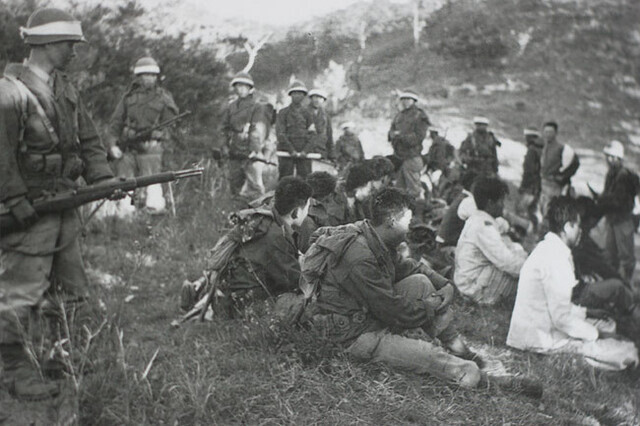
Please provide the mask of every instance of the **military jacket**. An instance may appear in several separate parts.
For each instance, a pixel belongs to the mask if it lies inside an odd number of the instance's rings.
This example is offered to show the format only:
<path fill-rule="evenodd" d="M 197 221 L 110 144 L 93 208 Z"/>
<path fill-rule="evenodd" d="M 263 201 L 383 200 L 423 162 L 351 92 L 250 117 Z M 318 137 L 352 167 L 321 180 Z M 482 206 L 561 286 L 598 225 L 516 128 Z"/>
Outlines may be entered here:
<path fill-rule="evenodd" d="M 427 154 L 427 160 L 426 162 L 428 170 L 439 170 L 444 171 L 448 170 L 450 163 L 454 160 L 455 154 L 455 148 L 445 139 L 437 135 L 433 140 L 430 148 Z"/>
<path fill-rule="evenodd" d="M 314 119 L 308 108 L 301 105 L 302 104 L 292 104 L 282 109 L 278 113 L 276 123 L 276 131 L 278 143 L 278 150 L 290 152 L 303 152 L 305 153 L 312 152 L 312 146 L 309 144 L 311 135 L 310 128 L 314 124 Z"/>
<path fill-rule="evenodd" d="M 239 98 L 230 103 L 223 116 L 222 123 L 222 129 L 231 157 L 246 158 L 251 152 L 260 148 L 252 143 L 250 135 L 255 126 L 259 123 L 263 123 L 269 128 L 272 124 L 272 114 L 273 110 L 270 104 L 256 102 L 252 94 L 244 98 Z"/>
<path fill-rule="evenodd" d="M 0 79 L 0 163 L 0 202 L 26 195 L 33 200 L 45 191 L 65 189 L 72 186 L 72 181 L 81 175 L 90 183 L 113 176 L 107 160 L 106 153 L 90 117 L 78 92 L 65 74 L 55 71 L 46 82 L 27 66 L 19 64 L 8 64 L 4 75 L 10 75 L 22 82 L 38 100 L 50 122 L 59 142 L 55 144 L 36 109 L 36 104 L 27 98 L 27 111 L 23 111 L 23 98 L 14 83 L 5 78 Z"/>
<path fill-rule="evenodd" d="M 459 151 L 460 158 L 463 164 L 469 169 L 477 171 L 480 175 L 492 175 L 497 174 L 498 168 L 497 147 L 500 143 L 491 131 L 481 132 L 476 130 L 469 134 L 461 144 Z"/>
<path fill-rule="evenodd" d="M 332 159 L 335 157 L 333 135 L 331 119 L 324 108 L 314 108 L 313 106 L 309 106 L 309 110 L 313 118 L 316 131 L 315 134 L 310 135 L 312 150 L 314 152 L 320 153 L 322 157 Z"/>
<path fill-rule="evenodd" d="M 606 176 L 604 190 L 597 201 L 597 205 L 611 223 L 616 223 L 630 218 L 634 207 L 634 199 L 640 189 L 640 182 L 637 174 L 624 167 L 617 169 L 610 168 Z"/>
<path fill-rule="evenodd" d="M 146 89 L 134 82 L 131 89 L 127 91 L 116 107 L 111 119 L 111 133 L 117 138 L 123 139 L 122 131 L 127 127 L 137 132 L 144 131 L 155 125 L 172 118 L 178 114 L 178 109 L 171 94 L 162 87 L 156 86 L 150 89 Z M 170 134 L 168 129 L 164 127 L 160 140 L 165 141 L 170 139 Z"/>
<path fill-rule="evenodd" d="M 527 193 L 536 196 L 540 194 L 541 188 L 541 158 L 542 148 L 530 142 L 523 163 L 523 172 L 521 184 L 519 190 L 522 193 Z"/>
<path fill-rule="evenodd" d="M 354 134 L 349 132 L 340 136 L 336 143 L 336 155 L 338 162 L 342 167 L 350 163 L 354 163 L 364 159 L 364 153 L 362 145 L 358 137 Z"/>
<path fill-rule="evenodd" d="M 423 148 L 422 143 L 426 135 L 427 129 L 430 124 L 430 121 L 426 113 L 421 109 L 414 105 L 409 108 L 400 111 L 394 118 L 387 138 L 394 148 L 394 153 L 403 160 L 415 157 L 420 156 Z M 394 132 L 400 132 L 399 135 L 394 135 Z"/>

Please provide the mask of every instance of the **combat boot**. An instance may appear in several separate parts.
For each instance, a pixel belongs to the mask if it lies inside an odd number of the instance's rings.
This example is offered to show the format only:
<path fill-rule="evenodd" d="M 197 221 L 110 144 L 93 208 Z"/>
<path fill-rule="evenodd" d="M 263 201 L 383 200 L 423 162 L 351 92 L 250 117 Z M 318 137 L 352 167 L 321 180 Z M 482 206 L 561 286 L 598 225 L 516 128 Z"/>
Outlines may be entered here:
<path fill-rule="evenodd" d="M 481 356 L 469 349 L 465 343 L 460 336 L 456 336 L 456 337 L 449 341 L 443 343 L 446 349 L 453 355 L 462 359 L 474 362 L 477 366 L 481 369 L 485 367 L 485 363 Z"/>
<path fill-rule="evenodd" d="M 4 344 L 0 346 L 0 351 L 4 365 L 3 380 L 9 391 L 16 399 L 28 401 L 36 401 L 48 399 L 57 396 L 60 392 L 60 388 L 58 383 L 45 381 L 36 367 L 33 366 L 23 348 L 21 344 Z"/>

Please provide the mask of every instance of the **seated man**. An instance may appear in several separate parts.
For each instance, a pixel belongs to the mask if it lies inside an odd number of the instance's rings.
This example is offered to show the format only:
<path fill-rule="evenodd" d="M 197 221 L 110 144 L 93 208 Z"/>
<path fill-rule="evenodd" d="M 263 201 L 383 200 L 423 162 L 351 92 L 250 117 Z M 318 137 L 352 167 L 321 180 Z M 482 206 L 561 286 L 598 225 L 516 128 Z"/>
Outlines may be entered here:
<path fill-rule="evenodd" d="M 592 317 L 608 316 L 616 320 L 616 321 L 630 319 L 632 328 L 627 334 L 634 338 L 640 328 L 640 306 L 635 302 L 633 291 L 625 285 L 620 275 L 608 262 L 603 250 L 596 243 L 589 234 L 591 230 L 597 223 L 601 216 L 593 199 L 583 196 L 576 199 L 576 207 L 580 216 L 581 230 L 581 237 L 579 242 L 572 250 L 578 284 L 573 288 L 572 301 L 577 304 L 587 308 L 587 316 Z"/>
<path fill-rule="evenodd" d="M 391 160 L 382 156 L 376 156 L 369 160 L 365 160 L 365 162 L 371 169 L 374 175 L 373 186 L 373 191 L 377 192 L 391 185 L 392 178 L 395 173 L 395 168 Z"/>
<path fill-rule="evenodd" d="M 329 226 L 336 226 L 345 224 L 349 222 L 349 213 L 346 196 L 336 191 L 336 178 L 327 172 L 314 172 L 305 179 L 313 191 L 313 197 L 310 204 L 308 215 L 303 222 L 298 235 L 298 247 L 303 254 L 309 248 L 309 240 L 313 232 L 320 227 Z"/>
<path fill-rule="evenodd" d="M 476 386 L 481 378 L 480 368 L 471 359 L 481 363 L 477 355 L 470 351 L 454 329 L 451 322 L 452 316 L 448 308 L 454 295 L 454 289 L 450 282 L 426 266 L 411 259 L 404 259 L 396 251 L 397 246 L 405 239 L 412 216 L 409 197 L 401 191 L 389 187 L 378 194 L 373 205 L 372 219 L 334 228 L 321 228 L 313 235 L 313 243 L 302 261 L 302 272 L 308 287 L 320 289 L 317 299 L 308 309 L 306 313 L 327 337 L 345 346 L 350 354 L 358 359 L 382 362 L 418 373 L 425 373 L 469 387 Z M 439 339 L 446 350 L 436 344 L 434 338 Z"/>
<path fill-rule="evenodd" d="M 540 353 L 576 353 L 584 355 L 587 362 L 601 368 L 620 370 L 638 364 L 638 353 L 633 343 L 610 338 L 591 321 L 586 319 L 586 309 L 574 305 L 571 300 L 573 288 L 576 284 L 571 248 L 576 246 L 580 238 L 580 220 L 574 200 L 567 197 L 556 197 L 549 202 L 546 214 L 549 231 L 533 251 L 521 270 L 516 299 L 507 340 L 508 346 Z"/>
<path fill-rule="evenodd" d="M 500 226 L 497 220 L 503 213 L 504 201 L 508 191 L 507 185 L 496 177 L 481 177 L 474 183 L 473 194 L 476 208 L 467 219 L 457 244 L 455 254 L 455 261 L 454 282 L 461 293 L 479 303 L 488 304 L 493 304 L 514 294 L 519 271 L 527 256 L 523 248 L 519 245 L 512 242 L 505 236 L 501 235 Z"/>
<path fill-rule="evenodd" d="M 476 171 L 470 170 L 462 174 L 461 183 L 463 188 L 460 194 L 446 210 L 438 230 L 436 238 L 436 242 L 443 246 L 456 246 L 461 233 L 464 227 L 465 221 L 459 216 L 458 211 L 461 203 L 465 198 L 469 197 L 473 198 L 471 191 L 474 182 L 477 176 Z"/>
<path fill-rule="evenodd" d="M 275 191 L 272 207 L 264 206 L 238 211 L 231 217 L 236 226 L 218 241 L 212 252 L 209 268 L 219 273 L 219 278 L 225 283 L 222 287 L 227 289 L 226 295 L 229 301 L 229 313 L 232 317 L 245 306 L 256 300 L 263 300 L 297 288 L 299 284 L 300 268 L 298 261 L 298 249 L 293 236 L 293 228 L 299 227 L 307 216 L 312 192 L 311 186 L 298 177 L 284 177 L 279 181 Z M 202 289 L 197 287 L 202 282 L 188 283 L 183 286 L 181 303 L 184 310 L 191 310 Z"/>

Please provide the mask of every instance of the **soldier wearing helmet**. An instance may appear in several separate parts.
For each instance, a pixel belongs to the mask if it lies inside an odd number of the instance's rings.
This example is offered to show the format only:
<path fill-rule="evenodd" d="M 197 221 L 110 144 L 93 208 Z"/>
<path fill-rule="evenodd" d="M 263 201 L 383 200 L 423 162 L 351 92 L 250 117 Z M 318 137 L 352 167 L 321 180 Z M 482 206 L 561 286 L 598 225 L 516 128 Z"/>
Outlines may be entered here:
<path fill-rule="evenodd" d="M 30 48 L 29 57 L 21 64 L 8 64 L 0 83 L 0 208 L 10 212 L 21 225 L 19 229 L 0 237 L 0 290 L 0 353 L 3 364 L 2 377 L 14 396 L 21 399 L 44 399 L 55 396 L 60 390 L 57 383 L 43 381 L 41 374 L 31 361 L 25 348 L 25 342 L 40 337 L 33 326 L 43 309 L 36 309 L 51 303 L 52 299 L 67 305 L 85 300 L 88 285 L 78 240 L 80 223 L 77 212 L 73 209 L 61 212 L 37 214 L 31 202 L 47 193 L 73 188 L 81 175 L 90 184 L 111 179 L 112 175 L 104 148 L 79 94 L 64 71 L 75 55 L 75 44 L 85 41 L 80 23 L 67 13 L 54 7 L 36 10 L 21 30 L 22 37 Z"/>
<path fill-rule="evenodd" d="M 154 130 L 148 141 L 139 141 L 132 144 L 127 142 L 139 134 L 162 122 L 172 118 L 178 114 L 178 109 L 170 92 L 158 85 L 158 77 L 160 73 L 160 68 L 157 62 L 151 57 L 144 57 L 137 60 L 133 69 L 134 79 L 115 109 L 111 119 L 110 153 L 116 161 L 116 171 L 118 176 L 127 178 L 159 173 L 161 172 L 164 147 L 172 138 L 168 128 Z M 143 205 L 151 214 L 159 214 L 165 211 L 166 204 L 161 185 L 153 185 L 144 189 L 141 195 Z"/>

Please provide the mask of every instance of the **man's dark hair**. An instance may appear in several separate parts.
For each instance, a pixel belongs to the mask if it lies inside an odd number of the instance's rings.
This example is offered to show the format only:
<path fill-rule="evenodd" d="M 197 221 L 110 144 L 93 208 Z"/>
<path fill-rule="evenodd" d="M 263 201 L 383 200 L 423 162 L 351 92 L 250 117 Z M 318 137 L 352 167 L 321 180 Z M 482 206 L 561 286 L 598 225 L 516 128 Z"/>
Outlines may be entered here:
<path fill-rule="evenodd" d="M 495 202 L 506 196 L 509 192 L 508 187 L 505 182 L 497 178 L 491 177 L 480 177 L 475 180 L 472 191 L 475 202 L 478 209 L 483 210 L 486 208 L 489 202 Z"/>
<path fill-rule="evenodd" d="M 306 177 L 306 181 L 311 187 L 313 191 L 313 199 L 320 200 L 332 193 L 335 189 L 337 181 L 337 179 L 333 176 L 327 172 L 320 171 L 318 172 L 314 172 Z"/>
<path fill-rule="evenodd" d="M 353 191 L 356 189 L 365 185 L 369 182 L 375 180 L 375 177 L 370 167 L 366 163 L 362 162 L 353 165 L 349 168 L 345 184 L 345 190 L 349 192 Z"/>
<path fill-rule="evenodd" d="M 555 132 L 557 133 L 558 131 L 558 126 L 557 122 L 553 121 L 549 121 L 544 123 L 543 128 L 546 127 L 553 127 Z"/>
<path fill-rule="evenodd" d="M 274 207 L 279 214 L 284 216 L 292 212 L 295 208 L 302 207 L 306 204 L 307 200 L 312 197 L 313 191 L 310 185 L 300 178 L 296 177 L 288 176 L 281 179 L 278 183 L 275 191 L 274 200 Z"/>
<path fill-rule="evenodd" d="M 471 187 L 472 188 L 474 183 L 478 176 L 478 173 L 474 170 L 471 170 L 471 169 L 464 172 L 460 179 L 460 182 L 463 188 L 469 191 L 471 191 Z"/>
<path fill-rule="evenodd" d="M 405 192 L 396 188 L 386 188 L 381 190 L 375 198 L 373 203 L 371 223 L 375 226 L 379 226 L 383 224 L 391 217 L 401 213 L 405 210 L 411 208 L 412 200 L 410 196 Z"/>
<path fill-rule="evenodd" d="M 380 156 L 376 156 L 369 160 L 364 161 L 372 170 L 375 180 L 379 180 L 395 172 L 395 167 L 392 161 L 386 157 Z"/>
<path fill-rule="evenodd" d="M 550 231 L 559 234 L 563 231 L 564 226 L 567 222 L 574 223 L 579 219 L 577 204 L 575 200 L 566 196 L 552 198 L 547 207 L 547 212 L 545 216 Z"/>

